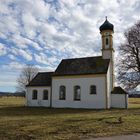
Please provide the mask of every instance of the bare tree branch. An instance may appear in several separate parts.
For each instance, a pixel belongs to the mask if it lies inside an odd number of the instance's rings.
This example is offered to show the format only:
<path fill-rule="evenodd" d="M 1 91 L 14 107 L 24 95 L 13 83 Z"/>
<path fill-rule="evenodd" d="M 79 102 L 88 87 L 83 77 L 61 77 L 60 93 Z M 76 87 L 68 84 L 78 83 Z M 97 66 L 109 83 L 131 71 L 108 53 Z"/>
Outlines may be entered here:
<path fill-rule="evenodd" d="M 120 57 L 117 65 L 118 69 L 118 75 L 117 77 L 118 83 L 126 89 L 132 89 L 138 87 L 140 84 L 140 22 L 139 22 L 127 30 L 124 34 L 125 38 L 126 38 L 126 42 L 125 43 L 120 45 L 119 47 L 119 51 Z"/>
<path fill-rule="evenodd" d="M 19 91 L 25 92 L 26 86 L 27 85 L 28 85 L 31 80 L 35 77 L 38 72 L 38 70 L 35 66 L 31 65 L 27 65 L 22 69 L 21 73 L 18 78 L 17 81 L 18 86 L 17 89 Z"/>

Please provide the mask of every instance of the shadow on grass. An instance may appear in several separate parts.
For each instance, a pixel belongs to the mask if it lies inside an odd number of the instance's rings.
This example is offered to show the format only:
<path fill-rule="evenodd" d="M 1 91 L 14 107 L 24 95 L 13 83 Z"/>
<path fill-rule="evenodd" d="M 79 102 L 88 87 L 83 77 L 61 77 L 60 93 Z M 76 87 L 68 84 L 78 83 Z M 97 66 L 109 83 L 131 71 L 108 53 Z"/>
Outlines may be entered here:
<path fill-rule="evenodd" d="M 74 114 L 78 113 L 76 114 L 82 113 L 82 114 L 86 113 L 93 112 L 93 110 L 85 109 L 71 109 L 67 108 L 63 109 L 54 108 L 38 107 L 29 107 L 21 106 L 15 107 L 11 106 L 13 107 L 1 107 L 0 110 L 0 116 L 17 116 L 18 114 L 18 116 L 22 115 L 20 116 L 25 115 L 36 115 L 40 116 L 41 114 L 41 116 L 46 115 L 52 115 L 67 114 Z M 96 111 L 95 109 L 94 111 Z"/>
<path fill-rule="evenodd" d="M 37 115 L 40 116 L 47 115 L 47 116 L 51 115 L 68 114 L 83 114 L 94 113 L 92 114 L 97 113 L 104 113 L 102 114 L 106 113 L 109 114 L 113 113 L 117 114 L 118 113 L 123 113 L 125 112 L 130 113 L 128 112 L 132 113 L 136 111 L 140 110 L 140 108 L 136 108 L 132 109 L 134 108 L 126 109 L 111 109 L 107 110 L 99 109 L 101 110 L 89 109 L 72 109 L 68 108 L 62 109 L 54 108 L 38 107 L 33 107 L 17 106 L 12 106 L 10 107 L 0 107 L 0 116 L 24 116 L 28 115 L 28 116 L 32 115 L 33 116 Z"/>

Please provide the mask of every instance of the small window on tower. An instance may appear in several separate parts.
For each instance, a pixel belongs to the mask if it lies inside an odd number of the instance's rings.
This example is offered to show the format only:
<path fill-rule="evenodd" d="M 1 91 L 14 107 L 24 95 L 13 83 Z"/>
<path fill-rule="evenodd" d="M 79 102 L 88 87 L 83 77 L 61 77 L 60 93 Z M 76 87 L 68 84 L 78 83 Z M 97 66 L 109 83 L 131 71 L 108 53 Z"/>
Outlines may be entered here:
<path fill-rule="evenodd" d="M 106 38 L 106 45 L 110 44 L 109 43 L 108 38 Z"/>

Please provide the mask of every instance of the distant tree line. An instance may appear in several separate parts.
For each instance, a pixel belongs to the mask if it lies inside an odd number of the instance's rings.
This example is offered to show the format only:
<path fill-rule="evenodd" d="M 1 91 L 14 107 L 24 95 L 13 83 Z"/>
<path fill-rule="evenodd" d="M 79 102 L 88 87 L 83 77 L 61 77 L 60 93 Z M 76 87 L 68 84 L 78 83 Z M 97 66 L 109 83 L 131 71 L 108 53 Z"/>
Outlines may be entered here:
<path fill-rule="evenodd" d="M 0 97 L 5 96 L 19 96 L 17 97 L 21 96 L 19 97 L 25 97 L 25 93 L 23 92 L 13 92 L 15 93 L 7 92 L 0 92 Z"/>

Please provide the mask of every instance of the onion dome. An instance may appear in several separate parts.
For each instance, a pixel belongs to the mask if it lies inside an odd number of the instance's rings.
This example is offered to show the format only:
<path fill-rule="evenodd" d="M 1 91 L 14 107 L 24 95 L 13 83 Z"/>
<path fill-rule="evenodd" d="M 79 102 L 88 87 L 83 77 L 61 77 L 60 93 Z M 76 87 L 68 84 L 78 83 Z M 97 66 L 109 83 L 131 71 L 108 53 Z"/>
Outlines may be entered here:
<path fill-rule="evenodd" d="M 101 32 L 105 30 L 110 30 L 114 31 L 114 27 L 113 24 L 112 24 L 107 20 L 107 16 L 106 19 L 104 23 L 100 26 L 100 30 Z"/>

